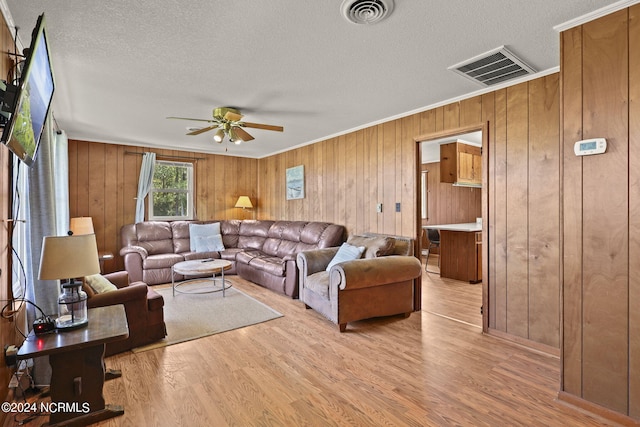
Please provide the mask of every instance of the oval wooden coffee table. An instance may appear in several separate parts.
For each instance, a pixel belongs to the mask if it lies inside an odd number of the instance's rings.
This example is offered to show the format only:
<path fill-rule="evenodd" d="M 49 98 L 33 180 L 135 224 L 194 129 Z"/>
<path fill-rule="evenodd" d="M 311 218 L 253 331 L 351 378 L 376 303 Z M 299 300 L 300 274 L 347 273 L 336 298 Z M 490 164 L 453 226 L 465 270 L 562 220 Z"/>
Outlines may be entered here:
<path fill-rule="evenodd" d="M 203 260 L 192 260 L 180 262 L 172 266 L 172 284 L 173 296 L 175 296 L 176 291 L 180 293 L 187 293 L 196 294 L 222 291 L 224 298 L 226 289 L 232 285 L 224 280 L 224 271 L 230 269 L 232 265 L 230 261 L 215 259 L 205 259 Z M 187 276 L 195 276 L 212 275 L 211 280 L 215 286 L 217 280 L 221 283 L 219 289 L 210 289 L 202 291 L 195 290 L 193 291 L 182 290 L 178 288 L 190 282 L 206 280 L 208 278 L 195 278 L 182 281 L 176 284 L 174 279 L 175 273 Z M 216 274 L 221 274 L 220 278 L 216 279 Z"/>

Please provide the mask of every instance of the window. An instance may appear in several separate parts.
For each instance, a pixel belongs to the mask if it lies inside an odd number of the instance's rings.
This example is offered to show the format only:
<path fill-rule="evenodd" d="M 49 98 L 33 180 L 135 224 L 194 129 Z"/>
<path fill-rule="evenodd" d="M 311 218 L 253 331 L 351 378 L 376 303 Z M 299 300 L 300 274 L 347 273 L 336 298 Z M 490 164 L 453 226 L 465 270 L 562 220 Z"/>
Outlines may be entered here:
<path fill-rule="evenodd" d="M 193 199 L 194 188 L 193 179 L 193 164 L 186 162 L 180 162 L 157 160 L 155 166 L 152 187 L 149 194 L 149 219 L 156 220 L 169 220 L 194 219 Z"/>

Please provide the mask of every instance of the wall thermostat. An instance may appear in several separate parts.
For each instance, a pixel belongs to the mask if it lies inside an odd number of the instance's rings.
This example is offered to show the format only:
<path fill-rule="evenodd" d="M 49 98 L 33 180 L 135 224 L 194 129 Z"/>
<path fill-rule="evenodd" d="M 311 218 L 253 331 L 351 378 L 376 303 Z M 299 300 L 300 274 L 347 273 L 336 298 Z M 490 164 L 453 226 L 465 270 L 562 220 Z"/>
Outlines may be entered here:
<path fill-rule="evenodd" d="M 593 138 L 595 139 L 590 139 L 578 141 L 574 144 L 574 152 L 576 156 L 591 155 L 596 154 L 600 154 L 605 152 L 607 147 L 607 143 L 605 138 Z"/>

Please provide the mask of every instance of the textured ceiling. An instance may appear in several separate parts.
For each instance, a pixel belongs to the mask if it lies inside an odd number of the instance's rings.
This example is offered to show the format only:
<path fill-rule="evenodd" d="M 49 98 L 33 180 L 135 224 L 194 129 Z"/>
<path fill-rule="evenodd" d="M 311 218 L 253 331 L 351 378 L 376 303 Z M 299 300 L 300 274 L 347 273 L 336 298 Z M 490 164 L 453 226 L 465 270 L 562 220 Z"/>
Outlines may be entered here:
<path fill-rule="evenodd" d="M 19 29 L 19 38 L 27 46 L 38 15 L 45 12 L 56 84 L 53 108 L 57 123 L 74 139 L 167 148 L 259 158 L 377 122 L 480 91 L 483 87 L 446 69 L 450 66 L 503 45 L 542 73 L 559 65 L 559 36 L 554 26 L 621 2 L 604 0 L 477 0 L 395 0 L 395 9 L 389 18 L 372 26 L 350 24 L 340 14 L 341 0 L 300 1 L 296 0 L 249 1 L 105 0 L 1 0 Z M 167 115 L 210 119 L 213 107 L 234 106 L 244 112 L 246 121 L 284 126 L 284 133 L 247 128 L 256 140 L 238 145 L 212 142 L 213 132 L 186 137 L 186 126 L 198 126 L 197 122 L 166 120 Z"/>

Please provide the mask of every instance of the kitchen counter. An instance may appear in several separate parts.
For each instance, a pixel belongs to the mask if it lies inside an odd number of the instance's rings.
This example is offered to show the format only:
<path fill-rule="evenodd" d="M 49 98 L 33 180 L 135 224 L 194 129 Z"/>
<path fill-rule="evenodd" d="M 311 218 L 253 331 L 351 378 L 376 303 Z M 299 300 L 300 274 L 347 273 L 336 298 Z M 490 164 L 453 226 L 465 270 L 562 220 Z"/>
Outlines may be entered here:
<path fill-rule="evenodd" d="M 482 281 L 482 225 L 476 222 L 470 223 L 448 224 L 423 226 L 424 229 L 437 229 L 440 233 L 440 273 L 441 277 L 470 282 L 471 283 L 477 283 Z"/>
<path fill-rule="evenodd" d="M 482 224 L 475 222 L 471 223 L 446 224 L 442 225 L 430 225 L 422 227 L 425 229 L 433 229 L 451 231 L 474 232 L 482 232 Z"/>

